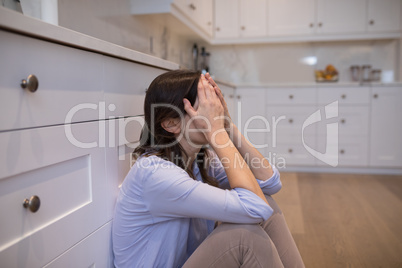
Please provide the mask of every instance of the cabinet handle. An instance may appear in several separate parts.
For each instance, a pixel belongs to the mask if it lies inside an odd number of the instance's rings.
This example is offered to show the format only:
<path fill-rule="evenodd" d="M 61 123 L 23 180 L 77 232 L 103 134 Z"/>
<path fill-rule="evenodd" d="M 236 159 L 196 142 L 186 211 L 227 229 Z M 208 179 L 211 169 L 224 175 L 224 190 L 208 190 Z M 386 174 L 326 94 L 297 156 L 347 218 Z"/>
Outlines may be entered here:
<path fill-rule="evenodd" d="M 241 96 L 239 95 L 237 95 L 237 99 L 241 99 Z"/>
<path fill-rule="evenodd" d="M 292 95 L 293 94 L 289 95 L 289 99 L 293 99 L 295 97 Z"/>
<path fill-rule="evenodd" d="M 288 121 L 291 125 L 293 123 L 293 119 L 289 119 Z"/>
<path fill-rule="evenodd" d="M 323 26 L 323 23 L 319 22 L 321 23 L 318 23 L 318 26 L 321 27 Z"/>
<path fill-rule="evenodd" d="M 313 22 L 312 24 L 311 22 L 309 25 L 310 28 L 313 28 L 314 26 Z"/>
<path fill-rule="evenodd" d="M 292 153 L 293 151 L 292 147 L 291 149 L 290 147 L 288 150 L 289 153 Z"/>
<path fill-rule="evenodd" d="M 20 83 L 21 88 L 26 89 L 31 92 L 35 92 L 38 88 L 39 84 L 38 80 L 36 76 L 31 74 L 31 75 L 28 76 L 27 79 L 22 79 L 21 84 Z"/>
<path fill-rule="evenodd" d="M 209 20 L 207 23 L 208 26 L 211 26 L 212 24 L 211 20 L 210 22 Z"/>
<path fill-rule="evenodd" d="M 31 196 L 30 199 L 25 199 L 23 203 L 23 207 L 28 209 L 32 212 L 34 213 L 38 211 L 40 206 L 40 198 L 38 196 L 34 195 L 35 196 Z"/>
<path fill-rule="evenodd" d="M 234 98 L 234 96 L 235 95 L 231 94 L 229 96 L 230 99 Z"/>
<path fill-rule="evenodd" d="M 346 99 L 346 94 L 342 94 L 341 97 L 342 99 Z"/>
<path fill-rule="evenodd" d="M 218 27 L 217 26 L 216 31 L 220 31 L 220 27 Z"/>
<path fill-rule="evenodd" d="M 374 94 L 373 97 L 374 98 L 378 98 L 378 94 Z"/>
<path fill-rule="evenodd" d="M 191 9 L 196 10 L 196 7 L 192 2 L 189 6 Z"/>
<path fill-rule="evenodd" d="M 245 26 L 241 26 L 241 30 L 245 30 Z"/>
<path fill-rule="evenodd" d="M 372 25 L 374 25 L 375 21 L 374 20 L 370 20 L 369 24 Z"/>
<path fill-rule="evenodd" d="M 341 119 L 341 123 L 343 124 L 347 121 L 345 119 Z"/>
<path fill-rule="evenodd" d="M 344 154 L 345 152 L 345 150 L 341 149 L 340 152 L 340 154 Z"/>

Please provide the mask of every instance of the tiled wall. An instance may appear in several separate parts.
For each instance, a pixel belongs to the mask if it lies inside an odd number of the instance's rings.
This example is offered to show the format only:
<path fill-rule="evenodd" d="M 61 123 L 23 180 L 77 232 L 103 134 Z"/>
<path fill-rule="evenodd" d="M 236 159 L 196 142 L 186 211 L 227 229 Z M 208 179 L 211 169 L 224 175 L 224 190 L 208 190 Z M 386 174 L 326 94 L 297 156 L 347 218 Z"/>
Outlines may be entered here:
<path fill-rule="evenodd" d="M 308 43 L 274 44 L 239 45 L 230 45 L 209 47 L 211 54 L 210 65 L 211 73 L 223 80 L 239 84 L 244 84 L 289 83 L 307 83 L 315 81 L 314 72 L 315 69 L 324 69 L 327 64 L 332 64 L 339 70 L 339 82 L 351 82 L 350 69 L 350 65 L 356 65 L 370 64 L 372 68 L 393 71 L 395 80 L 398 80 L 400 73 L 401 50 L 399 40 L 378 40 L 376 41 L 316 42 Z"/>

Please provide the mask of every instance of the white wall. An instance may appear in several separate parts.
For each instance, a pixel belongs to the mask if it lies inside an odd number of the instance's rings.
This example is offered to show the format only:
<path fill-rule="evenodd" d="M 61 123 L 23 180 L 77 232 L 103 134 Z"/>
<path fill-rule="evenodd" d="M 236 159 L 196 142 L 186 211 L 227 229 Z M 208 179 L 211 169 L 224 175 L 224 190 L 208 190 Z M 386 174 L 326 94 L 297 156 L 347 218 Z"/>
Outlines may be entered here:
<path fill-rule="evenodd" d="M 157 21 L 148 16 L 135 16 L 130 14 L 130 5 L 129 0 L 58 0 L 59 16 L 59 25 L 82 33 L 144 53 L 149 54 L 178 63 L 182 66 L 187 68 L 192 65 L 191 55 L 192 41 L 180 36 Z M 151 38 L 153 39 L 153 47 L 150 43 Z"/>
<path fill-rule="evenodd" d="M 347 82 L 351 81 L 350 73 L 349 69 L 351 65 L 358 64 L 358 65 L 369 64 L 375 69 L 394 70 L 396 80 L 400 74 L 400 62 L 402 58 L 400 50 L 399 40 L 378 40 L 372 41 L 322 42 L 283 44 L 230 45 L 208 47 L 211 53 L 210 66 L 211 73 L 221 79 L 238 84 L 290 83 L 309 83 L 315 81 L 314 72 L 315 69 L 324 69 L 327 64 L 332 64 L 337 68 L 340 74 L 339 80 L 342 82 Z M 306 59 L 316 59 L 316 64 L 310 65 L 305 63 Z"/>

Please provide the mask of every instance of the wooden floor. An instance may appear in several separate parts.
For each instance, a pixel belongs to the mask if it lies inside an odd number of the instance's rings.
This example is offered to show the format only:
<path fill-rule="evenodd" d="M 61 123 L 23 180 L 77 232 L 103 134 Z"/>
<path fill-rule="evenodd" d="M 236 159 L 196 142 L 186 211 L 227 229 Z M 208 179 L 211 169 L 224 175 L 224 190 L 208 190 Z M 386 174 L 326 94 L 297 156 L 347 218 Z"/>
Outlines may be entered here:
<path fill-rule="evenodd" d="M 283 187 L 274 197 L 284 213 L 293 236 L 307 268 L 356 267 L 402 267 L 402 176 L 376 175 L 289 173 L 282 172 L 281 176 Z"/>

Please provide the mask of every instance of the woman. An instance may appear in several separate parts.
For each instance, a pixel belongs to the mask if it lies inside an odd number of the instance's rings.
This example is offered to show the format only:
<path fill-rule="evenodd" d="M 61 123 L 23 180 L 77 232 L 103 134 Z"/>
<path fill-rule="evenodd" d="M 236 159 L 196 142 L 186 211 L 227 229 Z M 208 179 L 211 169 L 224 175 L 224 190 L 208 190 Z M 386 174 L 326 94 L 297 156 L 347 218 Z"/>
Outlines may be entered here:
<path fill-rule="evenodd" d="M 270 196 L 281 189 L 279 173 L 241 134 L 231 120 L 221 91 L 209 74 L 204 76 L 197 72 L 177 70 L 162 74 L 153 81 L 147 91 L 144 107 L 145 125 L 141 135 L 141 144 L 134 152 L 138 158 L 123 182 L 118 198 L 113 223 L 113 247 L 116 267 L 299 267 L 304 267 L 303 263 L 280 209 Z"/>

